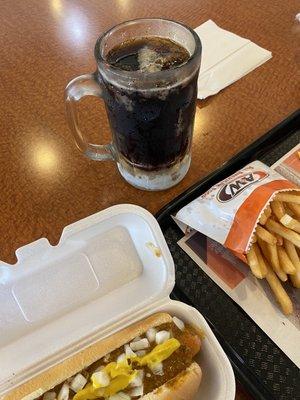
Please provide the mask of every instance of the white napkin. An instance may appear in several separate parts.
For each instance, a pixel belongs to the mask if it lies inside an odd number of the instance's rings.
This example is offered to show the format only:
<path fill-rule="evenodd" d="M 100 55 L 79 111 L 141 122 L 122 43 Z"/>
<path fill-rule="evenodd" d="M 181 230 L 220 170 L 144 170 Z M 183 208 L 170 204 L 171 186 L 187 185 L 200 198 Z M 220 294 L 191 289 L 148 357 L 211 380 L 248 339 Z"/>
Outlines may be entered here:
<path fill-rule="evenodd" d="M 236 81 L 256 68 L 264 63 L 272 57 L 272 53 L 260 47 L 248 39 L 243 38 L 231 32 L 225 30 L 217 26 L 212 20 L 209 20 L 196 28 L 195 31 L 200 37 L 202 44 L 202 59 L 198 83 L 198 98 L 202 99 L 215 94 Z"/>

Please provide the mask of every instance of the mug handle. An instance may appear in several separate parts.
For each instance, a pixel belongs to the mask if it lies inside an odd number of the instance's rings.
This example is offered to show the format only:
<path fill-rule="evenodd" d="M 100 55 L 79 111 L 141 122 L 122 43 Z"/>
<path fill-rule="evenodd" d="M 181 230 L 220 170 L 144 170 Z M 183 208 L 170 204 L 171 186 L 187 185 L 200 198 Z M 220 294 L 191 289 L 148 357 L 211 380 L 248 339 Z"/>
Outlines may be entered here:
<path fill-rule="evenodd" d="M 87 74 L 79 76 L 69 82 L 65 90 L 65 98 L 66 112 L 69 126 L 74 137 L 76 144 L 80 151 L 84 153 L 88 157 L 94 160 L 102 161 L 107 160 L 114 160 L 113 149 L 112 143 L 103 145 L 88 143 L 85 139 L 78 125 L 78 116 L 76 104 L 77 101 L 86 96 L 92 95 L 103 99 L 103 91 L 96 77 L 96 73 L 92 74 Z"/>

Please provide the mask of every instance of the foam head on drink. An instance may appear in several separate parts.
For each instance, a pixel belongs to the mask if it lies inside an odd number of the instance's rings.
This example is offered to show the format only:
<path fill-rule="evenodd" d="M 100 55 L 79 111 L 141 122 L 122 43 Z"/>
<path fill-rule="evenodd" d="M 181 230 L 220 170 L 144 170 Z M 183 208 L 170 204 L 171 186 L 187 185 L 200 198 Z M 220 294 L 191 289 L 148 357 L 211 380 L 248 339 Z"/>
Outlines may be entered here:
<path fill-rule="evenodd" d="M 167 69 L 173 69 L 187 62 L 190 56 L 187 50 L 177 43 L 169 39 L 158 37 L 145 37 L 143 38 L 137 38 L 126 41 L 115 47 L 109 52 L 107 58 L 110 64 L 113 65 L 117 68 L 130 71 L 155 72 Z"/>

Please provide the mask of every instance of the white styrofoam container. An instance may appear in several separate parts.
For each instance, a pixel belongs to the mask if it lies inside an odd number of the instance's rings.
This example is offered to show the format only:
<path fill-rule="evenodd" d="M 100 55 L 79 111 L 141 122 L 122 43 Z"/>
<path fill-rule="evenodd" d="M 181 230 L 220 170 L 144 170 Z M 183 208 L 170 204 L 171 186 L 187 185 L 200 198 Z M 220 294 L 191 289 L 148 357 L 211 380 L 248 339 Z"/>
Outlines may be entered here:
<path fill-rule="evenodd" d="M 0 262 L 0 398 L 11 389 L 93 343 L 155 312 L 166 311 L 202 329 L 205 334 L 202 349 L 197 360 L 203 369 L 203 380 L 196 400 L 233 400 L 235 395 L 235 381 L 230 363 L 205 320 L 197 310 L 183 303 L 172 301 L 169 297 L 175 282 L 174 263 L 157 221 L 150 213 L 139 207 L 131 205 L 120 205 L 109 208 L 66 227 L 57 246 L 51 246 L 47 240 L 43 238 L 16 250 L 18 261 L 14 266 Z M 150 242 L 161 250 L 161 256 L 157 257 L 146 245 Z"/>

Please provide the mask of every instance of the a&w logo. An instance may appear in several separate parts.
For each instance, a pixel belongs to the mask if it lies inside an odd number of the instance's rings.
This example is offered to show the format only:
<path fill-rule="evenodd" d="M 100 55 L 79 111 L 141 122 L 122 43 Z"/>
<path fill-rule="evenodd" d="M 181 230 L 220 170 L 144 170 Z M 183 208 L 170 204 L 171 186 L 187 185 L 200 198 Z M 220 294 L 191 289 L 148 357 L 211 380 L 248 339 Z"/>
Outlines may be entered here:
<path fill-rule="evenodd" d="M 247 188 L 253 184 L 262 180 L 268 176 L 267 172 L 261 171 L 255 171 L 250 173 L 245 174 L 234 180 L 229 182 L 222 187 L 219 191 L 217 195 L 217 200 L 221 202 L 227 202 L 235 198 Z"/>

